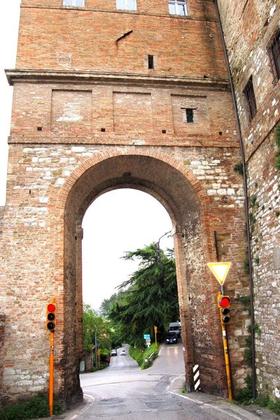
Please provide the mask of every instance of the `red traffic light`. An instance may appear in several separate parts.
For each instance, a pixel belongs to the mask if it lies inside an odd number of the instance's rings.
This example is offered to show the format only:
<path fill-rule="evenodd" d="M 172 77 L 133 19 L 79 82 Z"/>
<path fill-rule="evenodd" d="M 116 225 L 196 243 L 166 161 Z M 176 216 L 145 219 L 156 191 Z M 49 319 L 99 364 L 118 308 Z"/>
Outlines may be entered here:
<path fill-rule="evenodd" d="M 47 317 L 46 324 L 47 328 L 50 332 L 54 332 L 56 324 L 56 319 L 55 312 L 56 308 L 55 304 L 51 303 L 47 305 Z"/>
<path fill-rule="evenodd" d="M 220 300 L 219 298 L 218 306 L 221 308 L 226 309 L 224 308 L 229 308 L 230 306 L 230 302 L 231 304 L 229 296 L 221 296 Z"/>
<path fill-rule="evenodd" d="M 56 307 L 55 306 L 55 305 L 51 303 L 52 304 L 48 304 L 47 309 L 48 312 L 55 312 Z"/>

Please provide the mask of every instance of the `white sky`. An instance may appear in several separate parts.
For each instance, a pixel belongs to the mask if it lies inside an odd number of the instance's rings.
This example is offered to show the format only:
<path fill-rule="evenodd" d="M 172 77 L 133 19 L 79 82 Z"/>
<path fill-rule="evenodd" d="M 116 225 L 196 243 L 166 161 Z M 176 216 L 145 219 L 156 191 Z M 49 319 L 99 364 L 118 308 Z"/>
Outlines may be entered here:
<path fill-rule="evenodd" d="M 20 0 L 10 0 L 6 2 L 4 1 L 0 1 L 0 206 L 5 204 L 6 175 L 7 168 L 6 166 L 7 160 L 7 138 L 9 134 L 10 115 L 12 99 L 12 87 L 9 87 L 6 77 L 4 73 L 4 68 L 15 68 L 16 49 L 18 28 L 19 12 L 19 8 Z"/>
<path fill-rule="evenodd" d="M 104 298 L 109 298 L 115 291 L 116 286 L 127 279 L 129 275 L 136 269 L 137 264 L 120 259 L 126 251 L 133 250 L 158 240 L 160 236 L 172 228 L 170 219 L 164 208 L 152 197 L 142 192 L 134 190 L 122 189 L 107 193 L 98 198 L 90 207 L 85 216 L 83 224 L 84 229 L 83 252 L 83 292 L 84 302 L 90 304 L 97 310 Z M 5 204 L 5 198 L 7 163 L 7 138 L 9 134 L 10 117 L 12 98 L 12 88 L 8 84 L 4 72 L 4 68 L 15 68 L 15 62 L 20 0 L 10 0 L 7 2 L 1 1 L 0 6 L 0 148 L 0 206 Z M 161 247 L 172 247 L 174 242 L 170 239 L 162 239 Z"/>
<path fill-rule="evenodd" d="M 125 252 L 136 249 L 157 241 L 166 232 L 172 229 L 171 220 L 163 206 L 151 196 L 141 191 L 129 189 L 120 189 L 103 194 L 90 206 L 85 215 L 83 225 L 84 229 L 83 250 L 83 277 L 84 281 L 83 294 L 85 303 L 91 303 L 97 309 L 104 298 L 108 298 L 115 292 L 114 287 L 126 280 L 137 267 L 137 263 L 121 259 Z M 165 237 L 160 242 L 161 248 L 173 247 L 173 239 Z"/>

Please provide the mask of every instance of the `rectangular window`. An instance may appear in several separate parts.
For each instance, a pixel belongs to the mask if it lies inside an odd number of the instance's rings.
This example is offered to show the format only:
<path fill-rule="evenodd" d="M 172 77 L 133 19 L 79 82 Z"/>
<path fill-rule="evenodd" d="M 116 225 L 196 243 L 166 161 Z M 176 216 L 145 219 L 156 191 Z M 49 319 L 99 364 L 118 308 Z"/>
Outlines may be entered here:
<path fill-rule="evenodd" d="M 187 7 L 186 0 L 169 0 L 168 5 L 169 3 L 169 14 L 182 16 L 186 16 L 187 14 Z"/>
<path fill-rule="evenodd" d="M 127 10 L 136 11 L 137 9 L 137 5 L 136 0 L 117 0 L 116 2 L 116 6 L 118 10 Z"/>
<path fill-rule="evenodd" d="M 251 76 L 246 85 L 243 92 L 245 96 L 247 102 L 249 114 L 249 119 L 252 120 L 256 114 L 257 110 L 256 102 L 253 84 L 252 76 Z"/>
<path fill-rule="evenodd" d="M 194 123 L 194 112 L 196 108 L 181 108 L 183 111 L 183 121 L 186 123 Z"/>
<path fill-rule="evenodd" d="M 84 7 L 85 5 L 85 0 L 63 0 L 63 6 L 76 7 Z"/>
<path fill-rule="evenodd" d="M 152 55 L 148 55 L 148 69 L 154 69 L 154 56 Z"/>
<path fill-rule="evenodd" d="M 269 56 L 270 56 L 271 64 L 275 80 L 276 81 L 280 79 L 280 30 L 279 30 L 276 35 L 277 36 L 274 36 L 268 48 Z"/>
<path fill-rule="evenodd" d="M 186 111 L 186 122 L 189 123 L 193 123 L 194 121 L 194 109 L 190 108 L 188 108 L 184 111 Z"/>

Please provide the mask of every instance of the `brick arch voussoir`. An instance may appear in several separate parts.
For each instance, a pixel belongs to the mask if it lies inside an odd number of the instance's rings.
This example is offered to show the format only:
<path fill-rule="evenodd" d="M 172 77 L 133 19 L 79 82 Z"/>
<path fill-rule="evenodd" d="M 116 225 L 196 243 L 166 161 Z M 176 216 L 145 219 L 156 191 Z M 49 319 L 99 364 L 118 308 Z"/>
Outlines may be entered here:
<path fill-rule="evenodd" d="M 207 212 L 207 205 L 209 201 L 209 196 L 207 195 L 203 185 L 194 175 L 191 171 L 186 168 L 183 163 L 179 162 L 176 158 L 162 152 L 132 151 L 127 152 L 123 151 L 116 151 L 111 149 L 107 151 L 101 152 L 91 157 L 86 159 L 82 162 L 73 171 L 65 181 L 64 185 L 60 188 L 59 192 L 53 185 L 50 189 L 49 196 L 53 211 L 59 213 L 63 216 L 66 203 L 68 196 L 73 186 L 79 178 L 83 176 L 84 173 L 92 167 L 106 160 L 121 156 L 142 156 L 156 159 L 170 166 L 175 169 L 183 175 L 189 183 L 197 196 L 200 203 L 201 209 L 204 213 Z"/>

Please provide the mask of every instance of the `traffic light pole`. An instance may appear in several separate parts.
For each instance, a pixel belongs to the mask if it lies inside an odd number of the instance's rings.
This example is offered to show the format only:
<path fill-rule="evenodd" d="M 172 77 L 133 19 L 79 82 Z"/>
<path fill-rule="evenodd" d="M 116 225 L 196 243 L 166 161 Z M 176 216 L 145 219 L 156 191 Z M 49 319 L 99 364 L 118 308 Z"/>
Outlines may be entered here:
<path fill-rule="evenodd" d="M 233 399 L 232 392 L 231 371 L 230 366 L 229 355 L 228 342 L 226 328 L 224 324 L 221 311 L 219 311 L 220 313 L 220 318 L 222 333 L 222 337 L 224 354 L 225 364 L 226 374 L 228 393 L 228 399 L 231 401 Z M 221 297 L 221 292 L 218 292 L 217 300 L 219 301 Z"/>
<path fill-rule="evenodd" d="M 54 415 L 53 414 L 54 396 L 54 331 L 51 331 L 49 337 L 50 350 L 49 359 L 49 408 L 50 416 Z"/>

